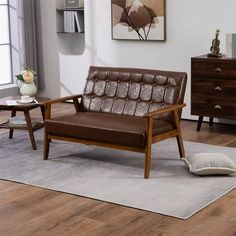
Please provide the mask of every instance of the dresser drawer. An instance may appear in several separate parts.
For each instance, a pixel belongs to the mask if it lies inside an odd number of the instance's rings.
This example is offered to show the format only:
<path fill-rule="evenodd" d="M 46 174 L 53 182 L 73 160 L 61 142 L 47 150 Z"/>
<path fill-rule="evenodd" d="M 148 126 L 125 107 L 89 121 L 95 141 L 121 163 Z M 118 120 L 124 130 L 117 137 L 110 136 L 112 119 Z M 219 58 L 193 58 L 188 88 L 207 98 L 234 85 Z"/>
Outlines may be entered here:
<path fill-rule="evenodd" d="M 228 104 L 224 102 L 219 102 L 212 100 L 211 102 L 193 101 L 192 100 L 191 109 L 191 114 L 194 115 L 205 116 L 221 118 L 236 119 L 236 105 L 232 104 Z"/>
<path fill-rule="evenodd" d="M 206 78 L 233 79 L 235 78 L 236 80 L 236 62 L 235 60 L 229 61 L 220 61 L 198 60 L 192 59 L 191 67 L 192 77 L 202 78 Z"/>
<path fill-rule="evenodd" d="M 236 103 L 236 79 L 232 80 L 226 80 L 212 79 L 192 78 L 191 94 L 195 97 L 209 97 L 213 98 L 226 100 L 233 101 Z"/>

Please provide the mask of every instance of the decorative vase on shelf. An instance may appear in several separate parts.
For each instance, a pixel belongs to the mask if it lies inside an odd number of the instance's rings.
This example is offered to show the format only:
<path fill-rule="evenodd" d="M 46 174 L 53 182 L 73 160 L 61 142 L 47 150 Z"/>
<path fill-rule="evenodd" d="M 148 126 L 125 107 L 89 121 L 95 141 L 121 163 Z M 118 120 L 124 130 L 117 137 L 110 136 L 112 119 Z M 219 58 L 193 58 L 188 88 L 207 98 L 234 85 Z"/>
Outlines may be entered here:
<path fill-rule="evenodd" d="M 37 91 L 37 88 L 34 82 L 29 82 L 31 83 L 25 82 L 21 82 L 20 86 L 19 84 L 20 94 L 23 95 L 27 95 L 31 97 L 36 95 Z"/>

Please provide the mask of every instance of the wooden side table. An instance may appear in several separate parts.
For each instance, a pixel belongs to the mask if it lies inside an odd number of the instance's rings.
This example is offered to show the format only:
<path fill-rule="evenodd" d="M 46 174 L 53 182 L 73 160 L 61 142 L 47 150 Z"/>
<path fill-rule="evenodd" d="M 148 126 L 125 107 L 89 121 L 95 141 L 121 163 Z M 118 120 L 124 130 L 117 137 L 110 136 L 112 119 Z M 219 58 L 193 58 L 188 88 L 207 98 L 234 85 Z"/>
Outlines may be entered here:
<path fill-rule="evenodd" d="M 17 112 L 23 112 L 25 117 L 26 123 L 25 125 L 10 124 L 8 121 L 1 124 L 0 123 L 0 128 L 10 129 L 9 130 L 9 138 L 12 139 L 13 135 L 14 129 L 21 130 L 28 130 L 32 146 L 32 147 L 35 151 L 37 149 L 35 140 L 34 136 L 34 132 L 44 127 L 45 109 L 44 102 L 50 99 L 49 98 L 37 97 L 36 96 L 36 100 L 38 103 L 34 102 L 26 104 L 12 105 L 8 105 L 6 101 L 9 100 L 19 100 L 20 98 L 21 97 L 14 96 L 10 96 L 0 99 L 0 110 L 6 110 L 11 111 L 11 117 L 15 117 Z M 42 122 L 39 122 L 33 123 L 31 119 L 30 112 L 32 110 L 36 108 L 40 108 L 41 109 L 42 117 Z"/>

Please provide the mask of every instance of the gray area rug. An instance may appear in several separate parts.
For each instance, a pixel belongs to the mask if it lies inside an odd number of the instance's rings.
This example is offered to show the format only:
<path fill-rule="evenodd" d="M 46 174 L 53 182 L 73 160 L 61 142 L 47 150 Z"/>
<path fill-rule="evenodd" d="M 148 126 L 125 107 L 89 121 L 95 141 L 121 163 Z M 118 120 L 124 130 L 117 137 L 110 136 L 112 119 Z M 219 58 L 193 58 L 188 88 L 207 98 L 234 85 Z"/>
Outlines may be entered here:
<path fill-rule="evenodd" d="M 143 179 L 143 175 L 144 155 L 132 152 L 120 151 L 77 144 L 55 141 L 51 142 L 50 157 L 47 161 L 42 160 L 43 144 L 43 136 L 42 132 L 35 132 L 37 142 L 38 150 L 33 151 L 27 133 L 23 132 L 16 132 L 13 140 L 8 140 L 8 134 L 4 134 L 0 135 L 0 179 L 9 180 L 78 195 L 136 208 L 179 218 L 184 219 L 188 218 L 231 190 L 236 187 L 236 174 L 229 177 L 199 177 L 189 173 L 183 162 L 178 157 L 178 151 L 176 141 L 172 139 L 153 145 L 152 154 L 152 166 L 150 178 L 147 180 Z M 236 149 L 202 144 L 191 142 L 185 142 L 186 155 L 190 155 L 199 152 L 218 152 L 225 153 L 236 163 Z"/>

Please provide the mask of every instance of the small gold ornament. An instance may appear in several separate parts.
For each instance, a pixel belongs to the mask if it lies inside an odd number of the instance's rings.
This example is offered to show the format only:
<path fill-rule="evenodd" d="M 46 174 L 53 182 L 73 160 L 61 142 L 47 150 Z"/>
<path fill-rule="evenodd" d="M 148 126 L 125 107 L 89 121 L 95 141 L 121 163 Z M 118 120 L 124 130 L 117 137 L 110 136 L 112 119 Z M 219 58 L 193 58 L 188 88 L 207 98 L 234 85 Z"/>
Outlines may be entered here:
<path fill-rule="evenodd" d="M 222 53 L 220 53 L 220 49 L 219 44 L 220 46 L 220 40 L 218 39 L 220 30 L 218 28 L 216 31 L 215 37 L 212 41 L 212 46 L 210 48 L 211 53 L 208 53 L 207 56 L 210 57 L 221 57 L 222 55 Z"/>

